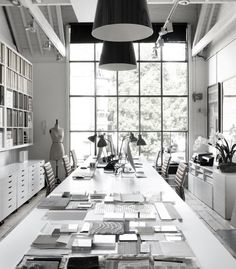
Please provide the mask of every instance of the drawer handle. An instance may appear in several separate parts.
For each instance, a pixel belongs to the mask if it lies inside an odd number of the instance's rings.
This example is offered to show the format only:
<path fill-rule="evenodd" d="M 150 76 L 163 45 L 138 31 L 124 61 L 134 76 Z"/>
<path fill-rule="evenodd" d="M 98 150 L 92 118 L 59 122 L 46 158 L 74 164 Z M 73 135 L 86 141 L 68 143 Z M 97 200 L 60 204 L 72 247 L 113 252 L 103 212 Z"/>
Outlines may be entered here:
<path fill-rule="evenodd" d="M 21 170 L 23 172 L 26 170 L 23 170 L 25 169 Z"/>
<path fill-rule="evenodd" d="M 13 198 L 9 198 L 8 201 L 11 201 L 12 199 Z"/>
<path fill-rule="evenodd" d="M 24 190 L 20 191 L 23 193 L 24 193 Z"/>
<path fill-rule="evenodd" d="M 23 196 L 20 198 L 23 199 L 25 197 Z"/>
<path fill-rule="evenodd" d="M 13 192 L 8 192 L 8 194 L 11 194 Z"/>
<path fill-rule="evenodd" d="M 24 185 L 25 184 L 20 185 L 23 187 Z"/>
<path fill-rule="evenodd" d="M 22 182 L 26 181 L 24 180 L 24 179 L 20 181 Z"/>
<path fill-rule="evenodd" d="M 11 180 L 9 181 L 8 182 L 8 183 L 12 183 L 12 180 Z"/>
<path fill-rule="evenodd" d="M 9 205 L 8 208 L 11 208 L 12 206 L 13 205 Z"/>
<path fill-rule="evenodd" d="M 11 176 L 13 175 L 9 175 L 9 178 L 13 177 Z"/>
<path fill-rule="evenodd" d="M 12 187 L 13 186 L 9 186 L 8 189 L 11 189 Z"/>

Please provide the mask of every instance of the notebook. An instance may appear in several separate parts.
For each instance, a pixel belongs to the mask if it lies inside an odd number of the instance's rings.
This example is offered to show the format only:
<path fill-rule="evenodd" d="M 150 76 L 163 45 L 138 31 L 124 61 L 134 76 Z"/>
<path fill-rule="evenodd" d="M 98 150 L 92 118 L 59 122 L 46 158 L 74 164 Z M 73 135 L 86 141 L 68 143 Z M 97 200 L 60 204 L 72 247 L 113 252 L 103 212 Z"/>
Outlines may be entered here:
<path fill-rule="evenodd" d="M 65 209 L 68 204 L 70 200 L 70 198 L 66 198 L 55 196 L 50 196 L 52 197 L 48 197 L 42 200 L 37 207 L 40 209 L 47 209 L 58 210 Z"/>

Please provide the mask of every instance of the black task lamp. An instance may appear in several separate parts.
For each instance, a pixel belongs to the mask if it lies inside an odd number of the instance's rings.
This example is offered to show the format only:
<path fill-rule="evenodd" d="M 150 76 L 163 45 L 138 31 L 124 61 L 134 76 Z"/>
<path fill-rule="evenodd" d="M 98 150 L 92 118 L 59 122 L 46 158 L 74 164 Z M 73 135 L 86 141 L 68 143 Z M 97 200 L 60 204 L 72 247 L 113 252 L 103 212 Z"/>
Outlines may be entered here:
<path fill-rule="evenodd" d="M 104 137 L 105 134 L 101 135 L 99 135 L 99 140 L 97 144 L 97 147 L 102 148 L 102 147 L 106 147 L 107 145 L 107 143 Z"/>
<path fill-rule="evenodd" d="M 146 144 L 145 140 L 143 139 L 141 134 L 138 135 L 137 146 L 145 146 Z"/>
<path fill-rule="evenodd" d="M 101 55 L 99 64 L 99 68 L 111 71 L 120 71 L 136 69 L 137 67 L 136 61 L 135 54 L 132 42 L 114 42 L 104 41 Z"/>
<path fill-rule="evenodd" d="M 95 18 L 93 26 L 92 34 L 95 38 L 106 41 L 125 42 L 139 40 L 144 39 L 148 37 L 153 34 L 153 31 L 149 16 L 149 14 L 146 0 L 98 0 L 96 10 Z"/>
<path fill-rule="evenodd" d="M 93 143 L 95 143 L 97 135 L 95 133 L 93 136 L 89 136 L 88 139 L 90 141 Z"/>

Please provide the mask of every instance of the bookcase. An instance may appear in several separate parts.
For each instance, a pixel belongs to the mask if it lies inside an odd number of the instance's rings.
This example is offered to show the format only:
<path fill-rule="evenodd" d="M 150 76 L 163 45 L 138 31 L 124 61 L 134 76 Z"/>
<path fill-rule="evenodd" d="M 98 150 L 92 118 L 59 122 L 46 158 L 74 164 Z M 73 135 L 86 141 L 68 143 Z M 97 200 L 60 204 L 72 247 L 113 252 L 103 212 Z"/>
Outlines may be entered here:
<path fill-rule="evenodd" d="M 0 151 L 28 146 L 33 143 L 33 111 L 32 104 L 33 98 L 32 75 L 32 64 L 13 49 L 0 41 Z"/>

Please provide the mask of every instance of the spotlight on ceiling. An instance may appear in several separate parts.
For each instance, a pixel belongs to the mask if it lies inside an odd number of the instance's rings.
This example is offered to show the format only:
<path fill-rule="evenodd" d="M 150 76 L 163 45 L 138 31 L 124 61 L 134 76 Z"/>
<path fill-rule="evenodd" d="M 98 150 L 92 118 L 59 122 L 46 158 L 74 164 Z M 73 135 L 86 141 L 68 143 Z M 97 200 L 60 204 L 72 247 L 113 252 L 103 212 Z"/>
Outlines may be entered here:
<path fill-rule="evenodd" d="M 63 56 L 59 53 L 57 53 L 56 57 L 56 61 L 60 61 L 59 62 L 63 60 Z"/>
<path fill-rule="evenodd" d="M 178 4 L 183 5 L 185 6 L 190 4 L 190 0 L 179 0 Z"/>
<path fill-rule="evenodd" d="M 19 7 L 23 6 L 22 5 L 19 0 L 11 0 L 9 1 L 13 4 L 12 5 Z"/>
<path fill-rule="evenodd" d="M 153 59 L 157 59 L 158 57 L 158 50 L 159 48 L 155 42 L 155 46 L 153 48 L 152 53 L 152 57 Z"/>
<path fill-rule="evenodd" d="M 50 51 L 52 46 L 52 44 L 50 40 L 49 40 L 44 43 L 42 48 L 45 50 L 46 50 Z"/>
<path fill-rule="evenodd" d="M 33 0 L 32 2 L 35 4 L 41 4 L 42 2 L 42 0 Z"/>
<path fill-rule="evenodd" d="M 165 26 L 161 28 L 161 31 L 159 33 L 160 36 L 162 36 L 168 33 L 172 33 L 173 31 L 173 26 L 172 22 L 168 21 L 169 22 L 166 22 Z"/>
<path fill-rule="evenodd" d="M 31 32 L 31 33 L 35 33 L 36 31 L 37 30 L 35 21 L 34 20 L 24 28 L 26 29 L 24 30 Z"/>

